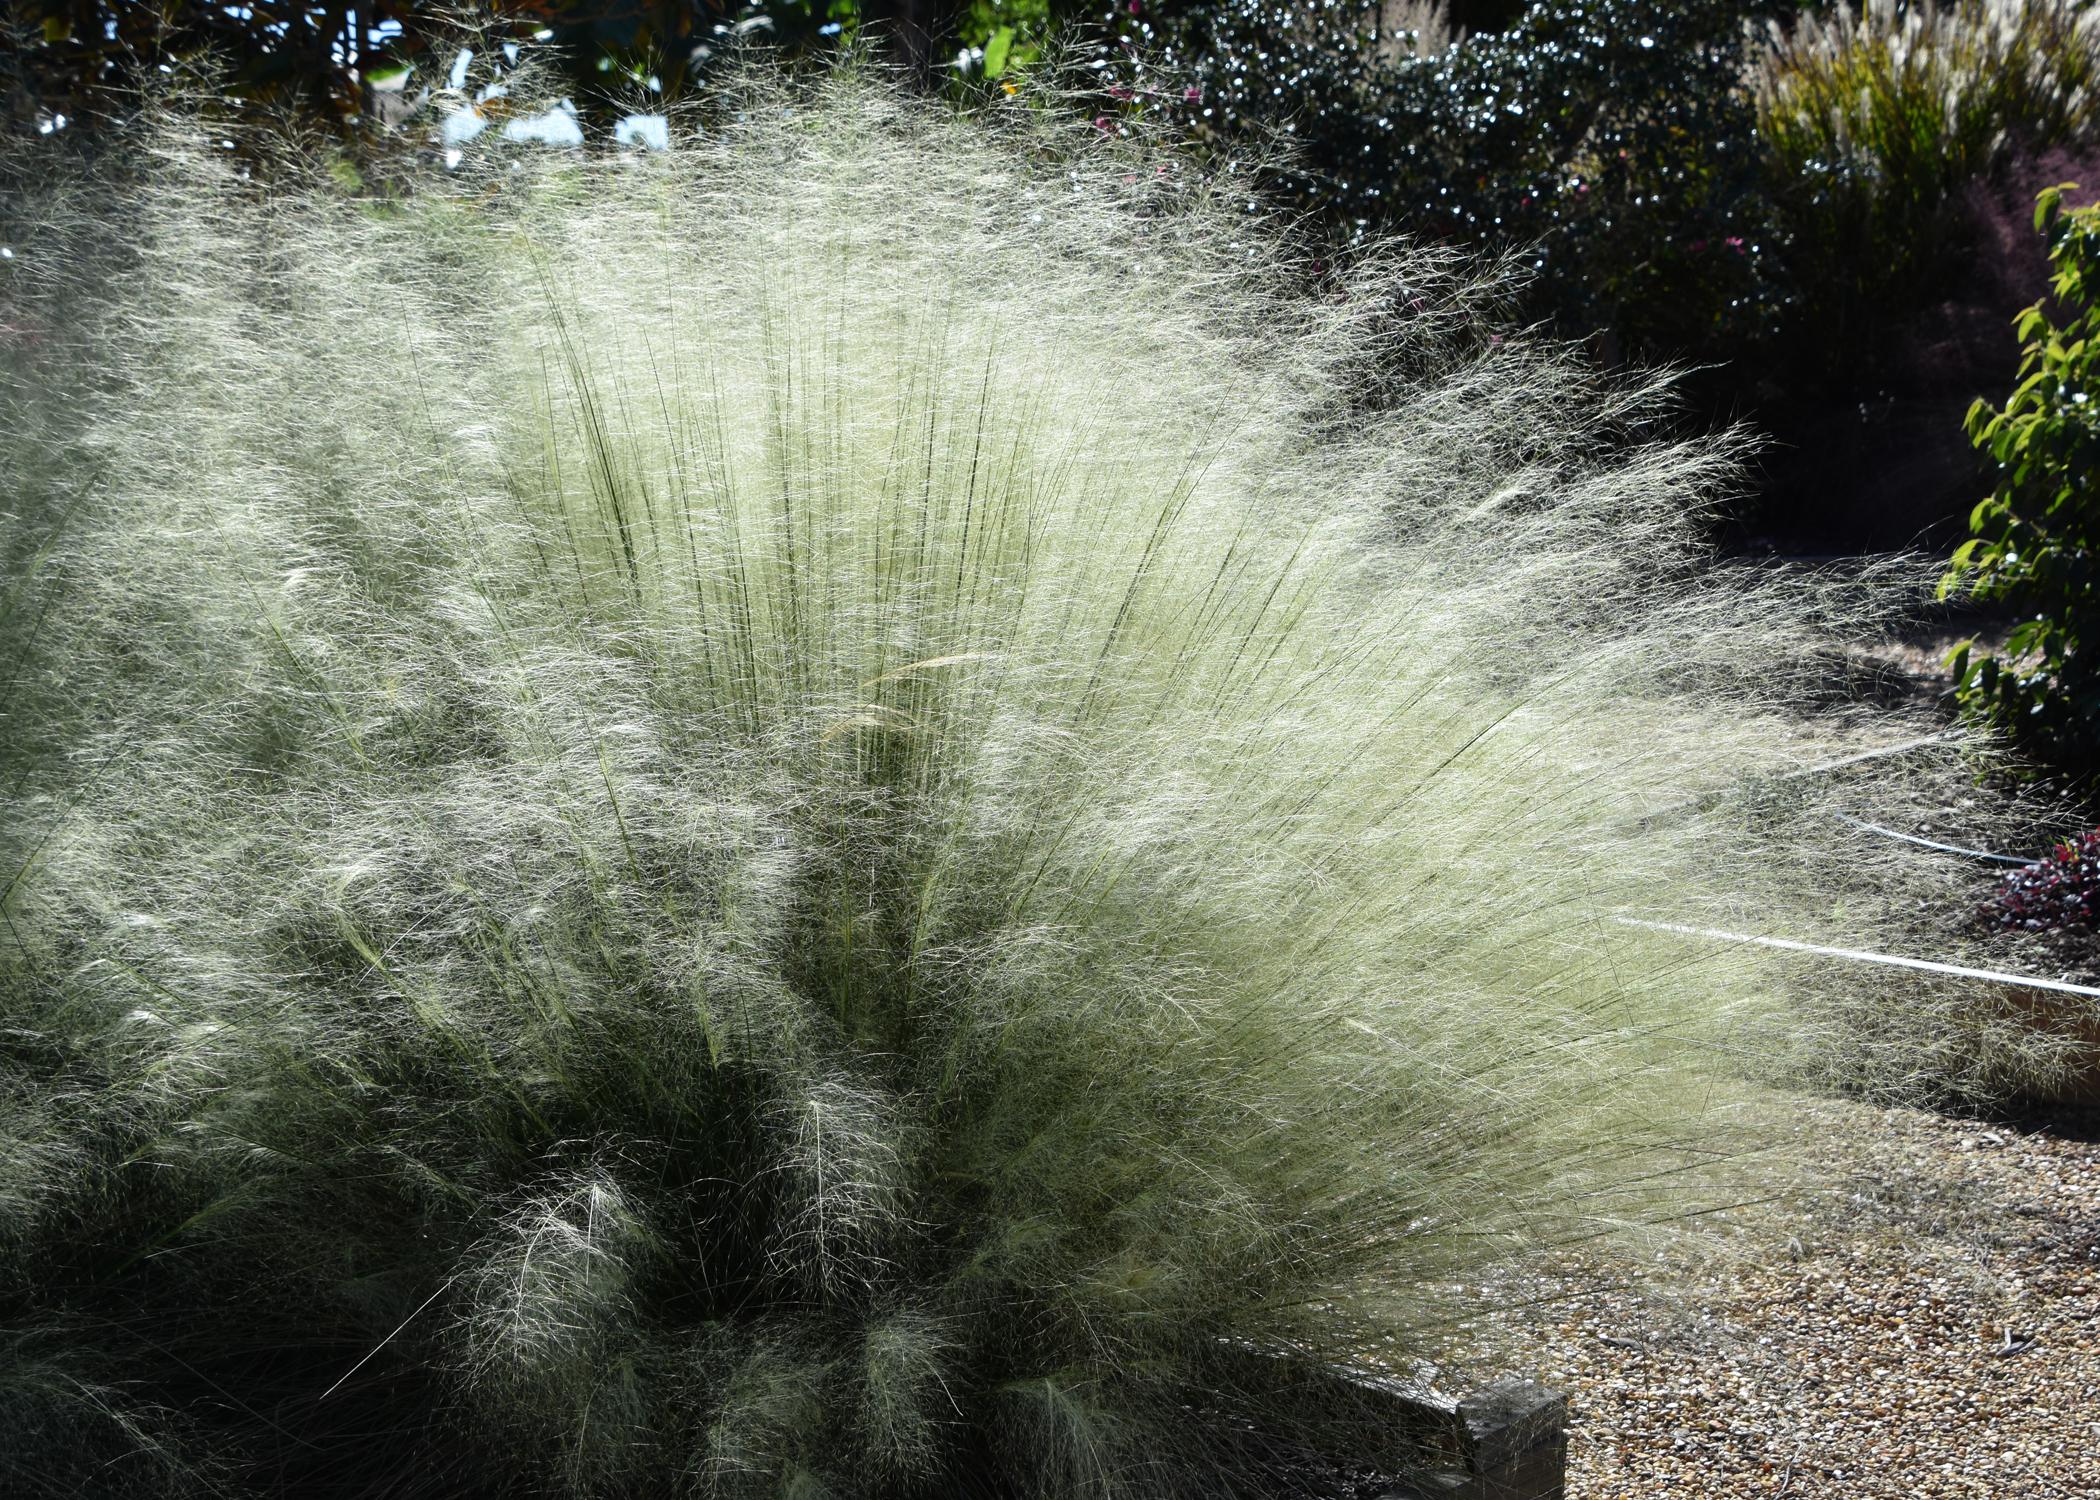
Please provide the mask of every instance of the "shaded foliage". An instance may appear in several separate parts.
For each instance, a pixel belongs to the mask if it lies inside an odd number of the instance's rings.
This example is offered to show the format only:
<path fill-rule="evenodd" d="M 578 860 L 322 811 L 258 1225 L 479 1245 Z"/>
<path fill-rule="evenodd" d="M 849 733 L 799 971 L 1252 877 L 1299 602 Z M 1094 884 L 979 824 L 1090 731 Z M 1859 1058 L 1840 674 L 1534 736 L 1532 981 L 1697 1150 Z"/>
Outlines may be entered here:
<path fill-rule="evenodd" d="M 2047 190 L 2038 198 L 2034 228 L 2048 240 L 2056 312 L 2038 303 L 2017 321 L 2023 351 L 2016 386 L 2001 409 L 1979 399 L 1970 410 L 1967 430 L 1996 473 L 1996 489 L 1971 514 L 1972 537 L 1957 550 L 1941 593 L 1959 590 L 2033 612 L 2014 629 L 1999 655 L 1979 655 L 1966 646 L 1953 659 L 1963 706 L 1999 725 L 2038 757 L 2088 782 L 2100 767 L 2100 205 L 2068 209 L 2065 185 Z"/>
<path fill-rule="evenodd" d="M 1739 85 L 1749 55 L 1745 20 L 1779 9 L 1760 0 L 1550 0 L 1529 6 L 1501 32 L 1471 36 L 1461 46 L 1425 51 L 1403 33 L 1404 15 L 1367 0 L 1327 0 L 1311 6 L 1235 0 L 1225 4 L 1126 5 L 1106 18 L 1193 136 L 1225 152 L 1282 131 L 1296 154 L 1261 176 L 1290 200 L 1362 232 L 1395 225 L 1461 242 L 1535 250 L 1532 306 L 1574 334 L 1606 333 L 1608 354 L 1725 350 L 1768 329 L 1786 295 L 1774 279 L 1774 226 L 1761 167 L 1754 109 Z"/>
<path fill-rule="evenodd" d="M 1812 351 L 1851 349 L 1887 353 L 1888 325 L 1944 287 L 1972 227 L 1962 189 L 2000 173 L 2016 156 L 2093 138 L 2100 125 L 2100 15 L 2076 0 L 1951 0 L 1943 5 L 1871 0 L 1860 11 L 1841 4 L 1771 28 L 1756 50 L 1757 117 L 1772 190 L 1786 232 L 1790 280 L 1804 296 L 1795 337 Z"/>
<path fill-rule="evenodd" d="M 132 110 L 141 85 L 163 70 L 207 67 L 223 102 L 237 117 L 304 120 L 342 130 L 389 111 L 389 98 L 410 71 L 425 82 L 446 76 L 467 10 L 458 0 L 383 0 L 230 4 L 184 0 L 148 5 L 119 0 L 15 0 L 11 109 L 19 123 L 91 120 Z M 860 34 L 885 41 L 912 69 L 929 74 L 958 45 L 978 51 L 969 71 L 982 74 L 984 45 L 1005 33 L 999 52 L 1027 57 L 1051 17 L 1047 0 L 583 0 L 486 0 L 474 9 L 484 34 L 497 44 L 537 39 L 536 53 L 565 84 L 585 117 L 603 124 L 614 109 L 683 98 L 740 43 L 766 43 L 789 55 L 829 49 Z"/>

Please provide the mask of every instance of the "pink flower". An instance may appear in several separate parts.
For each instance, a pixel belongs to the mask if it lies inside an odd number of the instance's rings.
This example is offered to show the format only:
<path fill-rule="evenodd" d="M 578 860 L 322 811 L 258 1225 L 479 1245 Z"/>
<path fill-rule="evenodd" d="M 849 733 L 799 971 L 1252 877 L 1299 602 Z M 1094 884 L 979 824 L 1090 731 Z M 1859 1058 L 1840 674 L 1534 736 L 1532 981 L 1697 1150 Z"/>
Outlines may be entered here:
<path fill-rule="evenodd" d="M 1731 236 L 1724 239 L 1724 244 L 1731 250 L 1739 254 L 1743 253 L 1744 240 L 1737 236 Z"/>
<path fill-rule="evenodd" d="M 1140 0 L 1128 0 L 1128 13 L 1133 16 L 1140 14 L 1141 8 Z"/>
<path fill-rule="evenodd" d="M 1110 96 L 1120 101 L 1132 101 L 1136 96 L 1135 90 L 1128 85 L 1119 83 L 1110 85 L 1107 91 Z"/>
<path fill-rule="evenodd" d="M 1200 103 L 1203 97 L 1202 87 L 1191 85 L 1184 90 L 1183 98 L 1185 103 Z"/>
<path fill-rule="evenodd" d="M 1113 129 L 1113 122 L 1108 115 L 1099 115 L 1092 121 L 1093 127 L 1098 131 L 1106 133 Z"/>

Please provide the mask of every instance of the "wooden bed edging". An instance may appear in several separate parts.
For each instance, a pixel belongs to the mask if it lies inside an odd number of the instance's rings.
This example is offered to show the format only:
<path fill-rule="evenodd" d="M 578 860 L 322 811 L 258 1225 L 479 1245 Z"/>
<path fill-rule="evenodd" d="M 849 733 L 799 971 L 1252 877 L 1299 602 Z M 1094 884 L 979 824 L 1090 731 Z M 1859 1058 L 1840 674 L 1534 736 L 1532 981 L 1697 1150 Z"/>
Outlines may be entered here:
<path fill-rule="evenodd" d="M 1564 1397 L 1528 1380 L 1509 1378 L 1451 1403 L 1393 1391 L 1389 1396 L 1411 1424 L 1425 1421 L 1446 1431 L 1453 1466 L 1387 1494 L 1380 1500 L 1565 1500 L 1567 1403 Z"/>
<path fill-rule="evenodd" d="M 1568 1403 L 1563 1396 L 1527 1378 L 1504 1378 L 1463 1397 L 1450 1397 L 1386 1370 L 1266 1357 L 1243 1346 L 1230 1361 L 1234 1388 L 1255 1397 L 1278 1433 L 1291 1433 L 1304 1457 L 1337 1462 L 1354 1476 L 1340 1491 L 1367 1500 L 1565 1500 Z M 1288 1491 L 1297 1496 L 1320 1491 L 1300 1484 Z M 1372 1451 L 1360 1450 L 1367 1437 Z"/>

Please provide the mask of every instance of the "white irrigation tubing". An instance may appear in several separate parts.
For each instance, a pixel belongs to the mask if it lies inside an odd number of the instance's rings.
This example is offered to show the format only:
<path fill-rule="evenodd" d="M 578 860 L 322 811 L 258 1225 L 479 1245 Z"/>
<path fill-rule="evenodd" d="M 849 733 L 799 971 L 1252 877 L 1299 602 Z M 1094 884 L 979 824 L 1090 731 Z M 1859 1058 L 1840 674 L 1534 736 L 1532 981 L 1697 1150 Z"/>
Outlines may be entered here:
<path fill-rule="evenodd" d="M 1953 739 L 1950 733 L 1939 733 L 1852 754 L 1830 761 L 1777 774 L 1771 780 L 1785 782 L 1817 777 L 1858 764 L 1904 754 Z M 1642 814 L 1637 821 L 1645 825 L 1679 812 L 1706 809 L 1727 794 L 1716 790 Z"/>
<path fill-rule="evenodd" d="M 1953 736 L 1946 733 L 1937 733 L 1897 744 L 1864 751 L 1781 775 L 1775 779 L 1790 780 L 1821 775 L 1856 764 L 1901 754 L 1950 740 Z"/>
<path fill-rule="evenodd" d="M 1775 780 L 1790 781 L 1820 776 L 1858 764 L 1902 754 L 1948 741 L 1953 735 L 1939 733 L 1861 752 L 1779 775 Z M 1839 813 L 1834 815 L 1839 820 L 1864 831 L 1935 851 L 1983 861 L 2025 867 L 2035 860 L 1948 844 L 1901 832 Z M 1670 814 L 1710 803 L 1711 796 L 1675 804 L 1644 816 L 1641 821 L 1647 823 Z"/>
<path fill-rule="evenodd" d="M 1741 943 L 1926 972 L 2017 987 L 2046 990 L 2100 1000 L 2100 988 L 2047 979 L 1971 968 L 1933 961 L 1838 948 L 1798 941 L 1616 916 L 1613 921 L 1626 926 L 1728 942 Z"/>
<path fill-rule="evenodd" d="M 2034 859 L 1953 845 L 1894 830 L 1841 813 L 1832 814 L 1840 821 L 1860 830 L 1938 852 L 1984 861 L 2023 867 L 2038 862 Z"/>

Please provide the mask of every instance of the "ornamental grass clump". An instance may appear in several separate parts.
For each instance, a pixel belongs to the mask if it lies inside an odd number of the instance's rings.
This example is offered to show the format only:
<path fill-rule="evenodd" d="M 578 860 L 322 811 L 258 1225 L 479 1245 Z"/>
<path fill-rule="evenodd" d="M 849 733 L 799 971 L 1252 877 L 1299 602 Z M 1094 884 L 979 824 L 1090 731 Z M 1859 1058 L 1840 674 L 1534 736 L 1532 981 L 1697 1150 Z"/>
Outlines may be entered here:
<path fill-rule="evenodd" d="M 1838 307 L 1851 297 L 1870 332 L 1889 295 L 1933 271 L 1939 244 L 1960 230 L 1955 201 L 1962 188 L 1999 170 L 2015 154 L 2100 140 L 2100 13 L 2078 0 L 1868 0 L 1768 22 L 1766 45 L 1752 75 L 1758 123 L 1793 239 L 1805 296 Z"/>
<path fill-rule="evenodd" d="M 1972 1037 L 1961 1015 L 1725 934 L 1884 940 L 1925 879 L 1836 819 L 1929 790 L 1946 746 L 1817 768 L 1908 733 L 1812 695 L 1851 589 L 1706 564 L 1687 514 L 1732 472 L 1728 442 L 1643 439 L 1657 393 L 1597 387 L 1555 351 L 1483 333 L 1474 272 L 1404 247 L 1309 284 L 1231 186 L 1035 107 L 959 119 L 848 72 L 794 89 L 753 79 L 662 155 L 578 155 L 486 142 L 362 193 L 286 150 L 251 170 L 179 116 L 88 170 L 9 195 L 0 744 L 10 815 L 0 827 L 0 1464 L 12 1493 L 1139 1494 L 1245 1492 L 1310 1450 L 1405 1466 L 1390 1430 L 1293 1395 L 1308 1367 L 1415 1359 L 1526 1249 L 1688 1213 L 1724 1195 L 1731 1076 L 1780 1069 L 1891 1087 Z"/>
<path fill-rule="evenodd" d="M 1990 170 L 2008 147 L 2035 148 L 2090 137 L 2100 114 L 2100 27 L 2089 8 L 2072 0 L 1870 0 L 1767 24 L 1767 45 L 1755 76 L 1761 125 L 1784 164 L 1794 171 L 1855 168 L 1914 214 L 1929 209 L 1950 186 Z"/>

